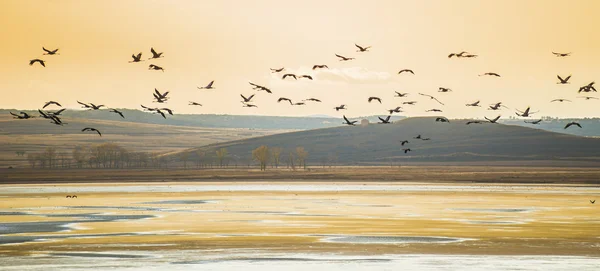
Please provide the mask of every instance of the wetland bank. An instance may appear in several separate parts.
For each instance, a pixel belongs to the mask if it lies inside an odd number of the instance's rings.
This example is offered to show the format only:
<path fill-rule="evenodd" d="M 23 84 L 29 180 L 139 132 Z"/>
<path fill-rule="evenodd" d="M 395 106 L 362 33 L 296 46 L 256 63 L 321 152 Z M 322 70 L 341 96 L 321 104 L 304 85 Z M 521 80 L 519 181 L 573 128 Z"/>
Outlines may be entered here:
<path fill-rule="evenodd" d="M 91 266 L 129 270 L 151 266 L 161 269 L 183 270 L 208 268 L 215 270 L 246 266 L 299 269 L 316 268 L 362 270 L 406 267 L 438 269 L 444 267 L 468 270 L 468 266 L 488 265 L 490 270 L 502 270 L 516 265 L 533 271 L 543 265 L 548 270 L 563 270 L 568 266 L 590 271 L 600 260 L 600 213 L 598 205 L 588 201 L 600 197 L 600 187 L 592 181 L 598 174 L 597 169 L 541 168 L 514 168 L 409 167 L 402 169 L 361 169 L 355 168 L 297 173 L 280 171 L 268 173 L 248 172 L 245 180 L 236 178 L 243 173 L 234 171 L 207 172 L 195 180 L 189 177 L 197 172 L 170 172 L 186 181 L 164 181 L 143 182 L 139 176 L 160 176 L 160 172 L 140 172 L 133 174 L 130 182 L 101 183 L 102 174 L 97 174 L 97 179 L 53 183 L 41 184 L 33 176 L 34 184 L 18 181 L 18 172 L 7 179 L 13 183 L 0 185 L 0 251 L 2 267 L 11 270 L 58 268 L 83 268 Z M 66 180 L 73 180 L 77 174 L 71 172 L 48 177 Z M 509 178 L 513 173 L 528 181 L 519 183 Z M 358 177 L 372 175 L 373 179 L 360 178 L 343 180 L 346 174 Z M 389 180 L 396 175 L 410 176 L 411 180 Z M 104 176 L 124 174 L 117 172 L 103 172 Z M 490 179 L 483 183 L 474 182 L 473 178 Z M 435 176 L 443 176 L 453 176 L 444 181 Z M 511 182 L 491 182 L 492 178 Z M 75 193 L 79 198 L 65 198 Z M 221 176 L 216 180 L 205 176 Z M 569 182 L 558 183 L 566 177 Z M 531 181 L 536 174 L 539 181 Z"/>

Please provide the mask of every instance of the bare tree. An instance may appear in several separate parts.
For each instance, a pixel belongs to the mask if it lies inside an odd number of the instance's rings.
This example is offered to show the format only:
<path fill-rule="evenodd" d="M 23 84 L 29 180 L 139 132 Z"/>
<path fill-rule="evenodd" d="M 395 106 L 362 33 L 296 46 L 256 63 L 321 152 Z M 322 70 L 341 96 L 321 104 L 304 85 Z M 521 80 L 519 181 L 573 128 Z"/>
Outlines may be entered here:
<path fill-rule="evenodd" d="M 297 147 L 296 150 L 296 154 L 298 159 L 299 165 L 305 169 L 306 169 L 306 162 L 305 162 L 308 155 L 308 152 L 302 147 Z"/>
<path fill-rule="evenodd" d="M 280 157 L 282 150 L 282 148 L 278 147 L 273 147 L 272 149 L 271 147 L 272 163 L 274 164 L 275 168 L 278 168 L 280 161 Z"/>
<path fill-rule="evenodd" d="M 57 154 L 56 149 L 55 147 L 46 147 L 45 151 L 44 152 L 43 157 L 46 159 L 48 167 L 51 168 L 52 168 L 56 159 Z"/>
<path fill-rule="evenodd" d="M 33 169 L 34 168 L 35 168 L 39 158 L 39 154 L 33 153 L 28 153 L 27 156 L 27 160 Z"/>
<path fill-rule="evenodd" d="M 216 155 L 219 162 L 220 167 L 222 168 L 223 166 L 223 161 L 226 157 L 228 153 L 227 149 L 225 148 L 220 148 L 220 149 L 216 151 Z"/>
<path fill-rule="evenodd" d="M 183 160 L 184 165 L 184 169 L 187 169 L 187 162 L 189 159 L 190 153 L 186 151 L 183 151 L 183 152 L 179 154 L 179 157 L 182 162 Z"/>
<path fill-rule="evenodd" d="M 289 156 L 288 163 L 289 163 L 291 168 L 295 171 L 296 168 L 294 163 L 295 159 L 295 157 L 294 152 L 290 151 Z"/>
<path fill-rule="evenodd" d="M 264 145 L 259 147 L 252 151 L 252 153 L 253 159 L 259 161 L 261 170 L 266 170 L 266 166 L 269 159 L 269 148 Z"/>

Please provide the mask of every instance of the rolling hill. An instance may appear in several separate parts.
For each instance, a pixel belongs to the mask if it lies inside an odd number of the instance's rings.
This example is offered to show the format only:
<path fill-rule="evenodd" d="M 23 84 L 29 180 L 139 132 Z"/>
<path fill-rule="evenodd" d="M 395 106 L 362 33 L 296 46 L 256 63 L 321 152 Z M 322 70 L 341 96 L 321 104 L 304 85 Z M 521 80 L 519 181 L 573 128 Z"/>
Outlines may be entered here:
<path fill-rule="evenodd" d="M 287 159 L 288 153 L 298 147 L 304 147 L 309 154 L 307 160 L 309 164 L 322 163 L 335 157 L 336 162 L 342 164 L 384 164 L 391 161 L 400 162 L 471 162 L 494 161 L 521 161 L 600 162 L 600 138 L 589 138 L 551 132 L 519 126 L 489 123 L 465 125 L 466 121 L 453 121 L 449 123 L 436 123 L 433 117 L 418 117 L 404 119 L 388 125 L 373 124 L 351 127 L 347 126 L 286 133 L 220 143 L 188 150 L 193 158 L 198 150 L 211 154 L 219 148 L 227 148 L 229 153 L 247 160 L 250 159 L 252 150 L 262 145 L 273 147 L 280 147 L 284 149 L 282 156 Z M 432 139 L 428 141 L 412 139 L 419 134 Z M 401 146 L 400 140 L 410 140 L 406 146 Z M 411 148 L 411 152 L 405 154 L 402 148 Z"/>

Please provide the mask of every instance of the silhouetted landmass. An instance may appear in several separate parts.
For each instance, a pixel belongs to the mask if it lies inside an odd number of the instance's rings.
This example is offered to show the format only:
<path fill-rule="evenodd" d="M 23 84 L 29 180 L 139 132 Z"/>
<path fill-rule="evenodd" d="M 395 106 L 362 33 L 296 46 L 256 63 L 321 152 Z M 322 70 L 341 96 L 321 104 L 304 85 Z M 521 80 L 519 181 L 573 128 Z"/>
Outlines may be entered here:
<path fill-rule="evenodd" d="M 435 117 L 418 117 L 405 119 L 388 125 L 372 124 L 365 126 L 339 127 L 278 134 L 210 145 L 190 150 L 192 156 L 199 151 L 210 153 L 220 148 L 227 148 L 229 153 L 250 158 L 253 150 L 262 145 L 282 148 L 285 155 L 299 146 L 304 147 L 309 154 L 307 160 L 309 164 L 319 164 L 335 156 L 336 163 L 345 164 L 353 164 L 386 163 L 391 161 L 404 162 L 425 162 L 496 161 L 536 160 L 571 161 L 600 161 L 600 138 L 582 137 L 511 125 L 485 123 L 465 126 L 466 121 L 453 120 L 449 123 L 435 123 Z M 426 141 L 413 138 L 420 134 L 425 138 L 432 138 Z M 413 151 L 405 154 L 402 148 L 409 148 Z M 410 141 L 404 146 L 400 145 L 402 140 Z"/>

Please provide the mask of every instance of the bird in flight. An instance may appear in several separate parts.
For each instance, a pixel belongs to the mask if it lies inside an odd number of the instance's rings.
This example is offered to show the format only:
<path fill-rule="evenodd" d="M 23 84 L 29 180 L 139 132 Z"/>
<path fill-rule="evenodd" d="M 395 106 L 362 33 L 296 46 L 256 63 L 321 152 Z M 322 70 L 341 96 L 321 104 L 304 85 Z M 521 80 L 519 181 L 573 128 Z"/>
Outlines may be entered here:
<path fill-rule="evenodd" d="M 291 100 L 291 99 L 283 97 L 280 97 L 277 102 L 279 103 L 279 102 L 283 101 L 287 101 L 291 104 L 289 105 L 293 105 L 292 101 Z"/>
<path fill-rule="evenodd" d="M 198 106 L 202 106 L 202 104 L 195 102 L 191 101 L 190 100 L 189 105 Z"/>
<path fill-rule="evenodd" d="M 321 100 L 314 98 L 310 98 L 303 101 L 308 101 L 321 102 Z"/>
<path fill-rule="evenodd" d="M 295 79 L 296 81 L 297 79 L 297 78 L 295 74 L 284 74 L 282 77 L 282 79 L 286 79 L 287 77 L 291 77 Z"/>
<path fill-rule="evenodd" d="M 497 124 L 497 122 L 500 118 L 501 117 L 500 115 L 498 116 L 497 117 L 493 119 L 490 119 L 486 117 L 483 117 L 491 123 Z"/>
<path fill-rule="evenodd" d="M 216 89 L 213 87 L 214 81 L 215 80 L 211 81 L 207 86 L 202 87 L 198 87 L 198 89 Z"/>
<path fill-rule="evenodd" d="M 443 117 L 438 117 L 434 120 L 437 122 L 444 122 L 448 123 L 450 122 L 447 118 Z"/>
<path fill-rule="evenodd" d="M 582 127 L 579 123 L 575 122 L 571 122 L 567 124 L 566 124 L 564 128 L 565 129 L 566 129 L 572 126 L 576 126 L 580 128 L 582 128 Z"/>
<path fill-rule="evenodd" d="M 529 121 L 524 121 L 525 123 L 532 124 L 536 125 L 542 122 L 542 119 L 538 119 L 540 120 L 531 121 L 527 122 Z"/>
<path fill-rule="evenodd" d="M 150 70 L 162 70 L 160 71 L 164 72 L 164 68 L 161 67 L 153 64 L 150 64 L 149 67 Z"/>
<path fill-rule="evenodd" d="M 580 96 L 577 98 L 583 98 L 587 100 L 593 99 L 597 99 L 599 98 L 588 96 Z"/>
<path fill-rule="evenodd" d="M 242 107 L 257 107 L 259 106 L 253 105 L 255 104 L 244 103 L 244 106 Z"/>
<path fill-rule="evenodd" d="M 501 77 L 498 73 L 488 72 L 486 73 L 478 75 L 481 76 L 490 76 Z"/>
<path fill-rule="evenodd" d="M 354 124 L 358 121 L 349 121 L 345 116 L 344 114 L 343 117 L 343 118 L 345 122 L 343 124 L 354 126 L 356 125 Z"/>
<path fill-rule="evenodd" d="M 521 114 L 517 113 L 516 112 L 517 116 L 525 117 L 528 117 L 533 114 L 539 112 L 539 111 L 534 112 L 530 112 L 530 107 L 529 107 L 524 111 L 516 110 L 522 113 Z"/>
<path fill-rule="evenodd" d="M 445 92 L 443 93 L 447 92 L 451 92 L 453 91 L 449 88 L 441 87 L 440 86 L 438 92 Z"/>
<path fill-rule="evenodd" d="M 479 100 L 473 103 L 467 104 L 466 105 L 466 106 L 475 107 L 480 107 L 479 103 L 481 102 Z"/>
<path fill-rule="evenodd" d="M 578 93 L 585 92 L 590 92 L 592 91 L 597 92 L 597 91 L 594 86 L 595 82 L 596 81 L 592 81 L 592 82 L 584 86 L 580 87 Z"/>
<path fill-rule="evenodd" d="M 83 132 L 90 131 L 95 132 L 100 136 L 102 136 L 101 132 L 98 130 L 94 128 L 87 127 L 81 130 Z"/>
<path fill-rule="evenodd" d="M 47 102 L 46 102 L 44 106 L 41 108 L 46 108 L 48 106 L 52 104 L 54 104 L 61 107 L 63 106 L 59 103 L 55 101 L 49 101 Z"/>
<path fill-rule="evenodd" d="M 115 113 L 119 115 L 123 118 L 124 118 L 124 116 L 122 112 L 117 110 L 118 109 L 111 109 L 109 112 Z"/>
<path fill-rule="evenodd" d="M 476 124 L 482 124 L 482 122 L 480 121 L 469 121 L 465 123 L 467 124 L 465 125 Z"/>
<path fill-rule="evenodd" d="M 502 102 L 498 102 L 498 103 L 490 105 L 488 110 L 499 110 L 501 106 L 502 107 L 509 108 L 505 106 L 501 104 L 503 103 Z"/>
<path fill-rule="evenodd" d="M 434 97 L 433 96 L 421 93 L 417 93 L 422 96 L 428 97 L 433 100 L 437 101 L 439 104 L 444 105 L 444 104 Z"/>
<path fill-rule="evenodd" d="M 308 75 L 302 75 L 298 77 L 301 78 L 306 78 L 310 80 L 313 80 L 312 76 Z"/>
<path fill-rule="evenodd" d="M 403 146 L 408 143 L 410 142 L 408 140 L 404 140 L 402 141 L 401 142 L 402 147 Z"/>
<path fill-rule="evenodd" d="M 571 52 L 567 53 L 560 53 L 552 52 L 555 56 L 560 57 L 565 57 L 570 56 Z"/>
<path fill-rule="evenodd" d="M 326 65 L 314 65 L 312 68 L 313 70 L 327 68 L 328 70 L 328 66 Z"/>
<path fill-rule="evenodd" d="M 305 105 L 305 103 L 303 102 L 298 102 L 291 105 L 300 106 Z"/>
<path fill-rule="evenodd" d="M 389 114 L 396 113 L 400 113 L 401 111 L 402 113 L 401 108 L 400 106 L 395 107 L 397 108 L 391 109 L 388 110 Z"/>
<path fill-rule="evenodd" d="M 475 54 L 465 54 L 467 55 L 463 55 L 463 57 L 468 58 L 475 58 L 479 56 Z"/>
<path fill-rule="evenodd" d="M 13 118 L 22 119 L 29 119 L 34 117 L 32 116 L 31 116 L 25 112 L 20 112 L 20 115 L 12 113 L 12 112 L 9 113 L 15 117 Z"/>
<path fill-rule="evenodd" d="M 571 78 L 571 75 L 570 75 L 563 79 L 560 75 L 557 75 L 557 77 L 559 80 L 560 81 L 556 83 L 559 84 L 569 84 L 568 80 Z"/>
<path fill-rule="evenodd" d="M 428 110 L 424 111 L 426 112 L 442 112 L 442 110 L 438 109 L 430 109 Z"/>
<path fill-rule="evenodd" d="M 284 70 L 285 69 L 283 66 L 282 68 L 276 69 L 271 68 L 269 69 L 273 72 L 271 73 L 278 73 Z"/>
<path fill-rule="evenodd" d="M 376 100 L 381 104 L 382 102 L 380 98 L 378 97 L 369 97 L 368 100 L 369 103 L 374 100 Z"/>
<path fill-rule="evenodd" d="M 54 55 L 58 54 L 57 52 L 59 49 L 58 48 L 54 50 L 49 50 L 44 47 L 41 48 L 45 51 L 44 55 Z"/>
<path fill-rule="evenodd" d="M 29 61 L 29 65 L 31 66 L 37 62 L 44 67 L 45 67 L 45 61 L 40 59 L 33 59 Z"/>
<path fill-rule="evenodd" d="M 357 52 L 367 52 L 370 47 L 371 49 L 371 46 L 369 46 L 363 47 L 356 44 L 354 45 L 358 48 Z"/>
<path fill-rule="evenodd" d="M 53 112 L 48 111 L 47 113 L 50 115 L 54 116 L 58 116 L 67 109 L 64 108 L 57 111 Z"/>
<path fill-rule="evenodd" d="M 404 73 L 404 72 L 413 74 L 414 76 L 414 74 L 413 70 L 409 69 L 405 69 L 401 70 L 397 73 L 400 74 Z"/>
<path fill-rule="evenodd" d="M 243 99 L 245 103 L 250 102 L 251 100 L 255 95 L 253 94 L 248 97 L 243 96 L 245 95 L 240 94 L 240 95 Z"/>
<path fill-rule="evenodd" d="M 412 138 L 417 139 L 422 139 L 422 137 L 420 133 L 418 136 Z"/>
<path fill-rule="evenodd" d="M 404 148 L 406 149 L 401 149 L 403 150 L 405 154 L 411 151 L 411 149 L 409 148 Z"/>
<path fill-rule="evenodd" d="M 452 53 L 448 55 L 448 58 L 456 57 L 459 58 L 463 57 L 466 53 L 467 54 L 469 53 L 465 51 L 463 51 L 459 53 Z"/>
<path fill-rule="evenodd" d="M 407 102 L 403 102 L 402 104 L 413 105 L 417 103 L 416 101 L 405 101 Z"/>
<path fill-rule="evenodd" d="M 152 57 L 148 59 L 154 59 L 161 58 L 163 53 L 163 52 L 158 53 L 154 50 L 155 49 L 151 47 L 151 49 Z M 140 56 L 141 58 L 141 55 Z"/>
<path fill-rule="evenodd" d="M 397 91 L 395 91 L 396 95 L 393 97 L 405 97 L 410 93 L 401 93 Z"/>
<path fill-rule="evenodd" d="M 167 96 L 169 93 L 169 91 L 167 91 L 163 93 L 159 92 L 155 87 L 154 93 L 154 97 L 158 100 L 163 100 L 165 101 L 169 99 Z M 158 102 L 163 102 L 161 101 L 160 101 Z"/>
<path fill-rule="evenodd" d="M 82 108 L 86 108 L 92 110 L 98 110 L 102 107 L 104 107 L 104 105 L 96 105 L 92 103 L 86 104 L 78 101 L 76 102 L 83 106 L 82 107 Z"/>
<path fill-rule="evenodd" d="M 378 122 L 381 124 L 388 124 L 392 123 L 390 121 L 391 115 L 389 115 L 384 119 L 380 117 L 377 118 L 382 122 Z"/>
<path fill-rule="evenodd" d="M 258 91 L 263 90 L 270 94 L 272 94 L 272 91 L 270 89 L 260 85 L 250 82 L 248 83 L 253 86 L 253 89 L 258 90 Z"/>
<path fill-rule="evenodd" d="M 550 102 L 572 102 L 570 100 L 564 99 L 555 99 Z"/>
<path fill-rule="evenodd" d="M 347 105 L 343 104 L 334 108 L 336 111 L 342 110 L 346 110 L 347 108 L 344 107 Z"/>
<path fill-rule="evenodd" d="M 340 56 L 342 55 L 335 54 L 336 57 L 340 58 L 339 62 L 340 61 L 345 61 L 354 60 L 355 58 Z"/>
<path fill-rule="evenodd" d="M 140 62 L 144 60 L 141 60 L 142 55 L 141 51 L 137 56 L 134 54 L 132 54 L 132 56 L 133 60 L 128 63 L 131 63 Z"/>
<path fill-rule="evenodd" d="M 597 200 L 589 200 L 591 204 L 594 204 L 596 201 Z"/>

